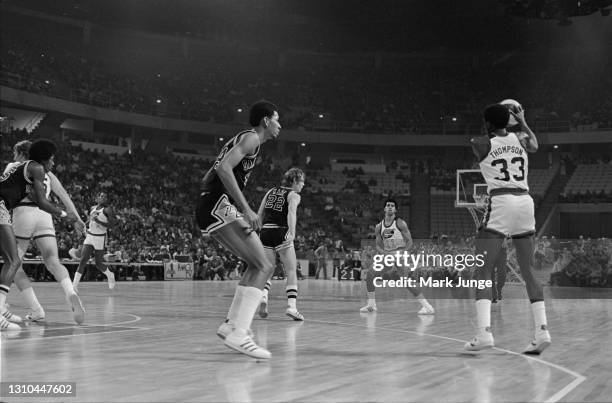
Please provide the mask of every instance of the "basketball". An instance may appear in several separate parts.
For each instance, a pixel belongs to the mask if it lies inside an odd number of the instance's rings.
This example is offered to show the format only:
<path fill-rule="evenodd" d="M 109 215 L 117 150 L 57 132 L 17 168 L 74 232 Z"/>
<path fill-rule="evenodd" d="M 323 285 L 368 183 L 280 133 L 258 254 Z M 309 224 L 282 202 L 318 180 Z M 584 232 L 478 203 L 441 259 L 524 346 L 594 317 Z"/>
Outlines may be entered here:
<path fill-rule="evenodd" d="M 521 104 L 517 101 L 513 99 L 506 99 L 500 102 L 500 104 L 504 105 L 510 111 L 516 114 L 521 112 L 524 110 Z M 508 123 L 507 127 L 511 127 L 518 124 L 518 122 L 515 117 L 511 114 Z"/>

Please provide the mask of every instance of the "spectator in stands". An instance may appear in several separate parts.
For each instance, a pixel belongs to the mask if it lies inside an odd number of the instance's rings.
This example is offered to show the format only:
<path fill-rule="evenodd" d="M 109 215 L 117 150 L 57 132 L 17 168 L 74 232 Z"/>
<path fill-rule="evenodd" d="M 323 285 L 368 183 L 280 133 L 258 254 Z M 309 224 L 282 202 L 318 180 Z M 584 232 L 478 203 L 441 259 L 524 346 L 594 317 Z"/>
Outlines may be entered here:
<path fill-rule="evenodd" d="M 317 260 L 317 266 L 315 275 L 315 279 L 318 279 L 320 273 L 323 269 L 323 278 L 327 280 L 328 279 L 327 272 L 327 261 L 329 258 L 329 252 L 326 243 L 321 243 L 319 247 L 315 250 L 314 255 Z"/>
<path fill-rule="evenodd" d="M 207 274 L 206 278 L 213 281 L 217 275 L 221 281 L 225 281 L 225 270 L 223 260 L 217 253 L 216 250 L 213 250 L 208 263 Z"/>

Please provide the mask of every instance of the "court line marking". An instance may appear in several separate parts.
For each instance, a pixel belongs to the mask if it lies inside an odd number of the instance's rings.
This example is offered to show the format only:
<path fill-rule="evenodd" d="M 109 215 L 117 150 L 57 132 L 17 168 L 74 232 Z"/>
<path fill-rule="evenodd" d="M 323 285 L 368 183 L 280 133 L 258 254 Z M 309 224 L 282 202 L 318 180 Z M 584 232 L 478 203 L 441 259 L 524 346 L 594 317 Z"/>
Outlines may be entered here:
<path fill-rule="evenodd" d="M 534 361 L 566 373 L 576 378 L 576 379 L 544 401 L 546 403 L 555 403 L 564 397 L 586 380 L 586 377 L 570 369 L 557 364 L 552 363 L 539 358 L 505 349 L 494 347 L 492 349 L 520 357 L 525 359 Z M 462 343 L 466 343 L 468 341 L 444 336 L 427 333 L 421 333 L 414 331 L 375 326 L 376 330 L 415 334 L 421 336 L 428 336 Z M 308 322 L 336 325 L 350 326 L 354 327 L 367 328 L 367 325 L 339 322 L 325 321 L 313 319 L 308 319 Z"/>
<path fill-rule="evenodd" d="M 111 327 L 133 323 L 140 321 L 142 318 L 138 315 L 113 311 L 97 310 L 91 310 L 89 312 L 100 312 L 109 313 L 132 316 L 135 319 L 119 322 L 112 322 L 108 324 L 90 324 L 78 325 L 76 324 L 62 327 L 48 328 L 51 331 L 70 329 L 85 329 L 93 327 Z M 18 339 L 22 341 L 29 340 L 43 340 L 62 337 L 77 337 L 96 334 L 113 333 L 138 330 L 151 330 L 151 328 L 137 327 L 132 327 L 131 329 L 115 330 L 110 329 L 97 332 L 66 335 L 59 336 L 37 337 L 22 339 Z M 35 332 L 40 329 L 32 328 L 30 323 L 28 327 L 20 329 L 23 331 Z"/>
<path fill-rule="evenodd" d="M 23 342 L 35 340 L 46 340 L 58 338 L 76 337 L 80 337 L 84 336 L 105 334 L 112 333 L 117 333 L 135 331 L 147 330 L 151 330 L 151 328 L 137 327 L 133 327 L 128 329 L 114 330 L 110 329 L 102 331 L 96 332 L 77 334 L 64 335 L 50 336 L 46 336 L 26 338 L 21 339 L 19 338 L 12 339 L 16 341 Z"/>
<path fill-rule="evenodd" d="M 493 347 L 492 349 L 520 357 L 524 359 L 535 361 L 566 373 L 576 378 L 576 379 L 544 401 L 546 403 L 555 403 L 564 397 L 586 380 L 586 377 L 568 368 L 531 356 L 497 347 Z M 427 333 L 421 333 L 414 331 L 382 327 L 375 328 L 386 331 L 415 334 L 421 336 L 426 336 L 464 343 L 468 341 L 444 336 Z M 32 340 L 40 340 L 64 337 L 73 337 L 90 335 L 108 333 L 115 333 L 139 330 L 151 330 L 151 328 L 135 328 L 122 330 L 70 335 L 54 336 L 25 339 L 21 339 L 21 341 Z M 341 322 L 325 321 L 313 319 L 309 319 L 308 322 L 336 325 L 364 328 L 368 327 L 365 325 Z M 117 322 L 113 324 L 99 325 L 84 325 L 87 326 L 111 326 L 121 324 L 133 323 L 142 319 L 135 314 L 120 313 L 126 315 L 133 316 L 135 319 L 129 321 Z M 200 312 L 223 315 L 223 313 L 218 311 L 208 311 L 200 310 Z M 113 314 L 118 312 L 111 311 Z M 91 310 L 95 312 L 99 310 Z"/>
<path fill-rule="evenodd" d="M 106 324 L 89 324 L 83 326 L 112 326 L 123 325 L 140 321 L 142 318 L 139 316 L 134 314 L 126 313 L 122 312 L 110 311 L 96 309 L 92 309 L 88 311 L 91 312 L 99 312 L 117 314 L 122 315 L 126 315 L 130 316 L 134 318 L 133 320 L 124 321 L 120 322 L 113 322 Z M 86 313 L 88 312 L 87 310 Z"/>
<path fill-rule="evenodd" d="M 531 360 L 556 369 L 572 376 L 576 379 L 544 401 L 544 403 L 556 403 L 585 381 L 586 377 L 570 369 L 557 364 L 552 363 L 536 357 L 497 347 L 493 347 L 492 349 L 509 354 L 520 357 L 524 359 Z M 386 331 L 414 334 L 420 336 L 426 336 L 463 343 L 469 342 L 464 340 L 428 333 L 424 333 L 408 330 L 397 329 L 385 327 L 376 327 L 374 328 Z M 351 323 L 327 321 L 312 319 L 308 319 L 308 322 L 354 327 L 365 328 L 367 329 L 367 325 Z M 217 311 L 212 311 L 200 310 L 199 312 L 203 313 L 218 314 L 223 316 L 225 313 Z M 269 318 L 284 319 L 282 316 L 277 317 L 269 316 Z"/>

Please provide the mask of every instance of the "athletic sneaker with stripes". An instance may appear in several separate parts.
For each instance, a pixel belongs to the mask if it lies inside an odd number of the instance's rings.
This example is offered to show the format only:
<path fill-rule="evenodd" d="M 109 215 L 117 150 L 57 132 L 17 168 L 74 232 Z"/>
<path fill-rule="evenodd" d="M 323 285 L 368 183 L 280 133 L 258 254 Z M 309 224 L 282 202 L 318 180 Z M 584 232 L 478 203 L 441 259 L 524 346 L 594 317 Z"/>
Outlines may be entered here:
<path fill-rule="evenodd" d="M 271 353 L 267 350 L 257 345 L 246 331 L 238 329 L 235 329 L 226 336 L 224 343 L 226 346 L 234 350 L 254 358 L 261 359 L 267 359 L 271 358 Z"/>
<path fill-rule="evenodd" d="M 290 307 L 289 306 L 286 310 L 286 315 L 293 319 L 295 321 L 304 321 L 304 317 L 297 309 Z"/>
<path fill-rule="evenodd" d="M 8 321 L 14 323 L 21 323 L 23 322 L 22 318 L 14 314 L 7 309 L 5 309 L 5 310 L 1 312 L 2 317 L 3 317 Z"/>
<path fill-rule="evenodd" d="M 6 331 L 21 330 L 20 326 L 14 323 L 9 322 L 4 316 L 0 316 L 0 331 Z"/>

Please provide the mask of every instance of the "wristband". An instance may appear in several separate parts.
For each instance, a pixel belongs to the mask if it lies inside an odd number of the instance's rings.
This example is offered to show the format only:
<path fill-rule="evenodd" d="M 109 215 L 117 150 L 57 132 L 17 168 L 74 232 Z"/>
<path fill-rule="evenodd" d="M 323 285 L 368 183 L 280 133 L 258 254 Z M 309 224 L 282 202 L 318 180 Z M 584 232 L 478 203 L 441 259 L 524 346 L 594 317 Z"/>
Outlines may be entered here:
<path fill-rule="evenodd" d="M 66 216 L 68 215 L 66 211 L 62 210 L 60 216 L 62 218 L 68 217 Z"/>

